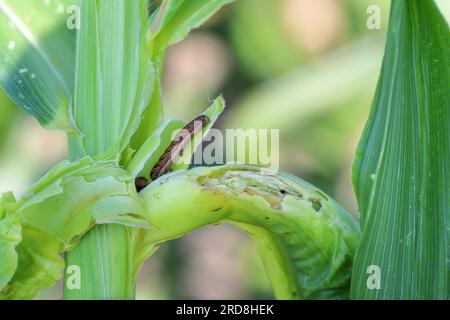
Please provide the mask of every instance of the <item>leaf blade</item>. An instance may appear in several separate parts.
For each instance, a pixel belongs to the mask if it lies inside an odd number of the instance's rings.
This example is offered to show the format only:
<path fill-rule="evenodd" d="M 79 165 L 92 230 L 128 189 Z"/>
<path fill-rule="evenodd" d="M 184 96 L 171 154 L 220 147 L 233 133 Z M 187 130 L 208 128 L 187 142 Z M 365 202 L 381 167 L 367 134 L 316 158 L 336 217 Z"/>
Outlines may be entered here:
<path fill-rule="evenodd" d="M 43 1 L 23 2 L 3 0 L 0 3 L 0 38 L 7 40 L 0 45 L 0 58 L 2 62 L 0 66 L 0 84 L 11 99 L 21 108 L 35 117 L 46 128 L 70 131 L 74 129 L 69 112 L 72 101 L 74 70 L 75 31 L 67 29 L 66 23 L 65 8 L 75 2 L 71 0 L 60 0 L 47 5 Z"/>
<path fill-rule="evenodd" d="M 181 41 L 188 35 L 191 30 L 197 28 L 221 8 L 221 7 L 234 1 L 235 0 L 198 0 L 194 1 L 186 0 L 164 0 L 157 15 L 154 19 L 152 25 L 152 30 L 150 46 L 153 48 L 154 54 L 156 56 L 168 47 Z"/>
<path fill-rule="evenodd" d="M 21 226 L 20 219 L 15 215 L 8 215 L 5 208 L 8 202 L 14 201 L 12 194 L 7 194 L 0 197 L 0 259 L 2 262 L 2 266 L 0 269 L 0 291 L 8 283 L 13 276 L 16 270 L 18 261 L 18 255 L 16 249 L 17 245 L 22 241 L 21 232 Z"/>
<path fill-rule="evenodd" d="M 352 297 L 360 299 L 447 299 L 449 295 L 448 281 L 449 277 L 448 250 L 449 235 L 450 171 L 448 167 L 450 156 L 447 146 L 450 138 L 450 127 L 447 120 L 450 116 L 450 32 L 447 24 L 433 1 L 414 1 L 392 1 L 391 18 L 384 62 L 372 110 L 357 151 L 353 169 L 353 182 L 361 212 L 362 240 L 355 262 L 352 286 Z M 381 273 L 380 289 L 371 290 L 367 284 L 367 272 L 372 265 L 379 266 Z"/>
<path fill-rule="evenodd" d="M 348 298 L 353 255 L 359 242 L 359 228 L 355 219 L 334 201 L 312 186 L 299 179 L 277 174 L 267 175 L 267 171 L 261 172 L 261 168 L 241 165 L 226 165 L 218 167 L 200 167 L 189 170 L 180 170 L 164 176 L 153 182 L 140 193 L 154 230 L 140 231 L 136 262 L 138 266 L 151 254 L 159 243 L 180 237 L 193 230 L 209 224 L 224 222 L 233 224 L 247 232 L 256 242 L 268 274 L 278 298 L 291 299 L 305 299 Z"/>

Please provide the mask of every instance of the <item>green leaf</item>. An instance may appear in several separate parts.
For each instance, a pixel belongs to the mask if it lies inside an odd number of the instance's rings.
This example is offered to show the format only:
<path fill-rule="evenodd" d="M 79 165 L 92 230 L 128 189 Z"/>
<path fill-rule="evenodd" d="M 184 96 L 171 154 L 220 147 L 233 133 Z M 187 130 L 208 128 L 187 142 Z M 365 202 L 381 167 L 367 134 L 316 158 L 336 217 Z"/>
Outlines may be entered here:
<path fill-rule="evenodd" d="M 55 285 L 61 276 L 64 263 L 58 252 L 61 252 L 59 241 L 53 237 L 44 232 L 38 231 L 27 226 L 22 226 L 22 235 L 23 239 L 17 247 L 17 253 L 19 258 L 18 265 L 13 277 L 6 287 L 0 291 L 0 300 L 12 300 L 33 299 L 40 289 L 51 287 Z"/>
<path fill-rule="evenodd" d="M 70 250 L 83 233 L 94 224 L 117 223 L 135 226 L 146 226 L 146 220 L 141 218 L 143 213 L 136 195 L 133 177 L 130 176 L 114 162 L 94 161 L 90 158 L 85 158 L 75 163 L 63 162 L 55 167 L 37 183 L 30 190 L 23 198 L 14 205 L 20 208 L 14 210 L 20 214 L 23 223 L 48 233 L 60 240 L 66 250 Z M 140 219 L 134 215 L 141 215 Z"/>
<path fill-rule="evenodd" d="M 162 74 L 164 67 L 164 53 L 153 59 L 155 78 L 153 90 L 153 94 L 149 103 L 142 115 L 142 120 L 138 129 L 134 134 L 131 140 L 131 147 L 136 150 L 143 146 L 143 145 L 157 129 L 162 124 L 164 116 L 163 114 L 162 91 L 161 84 L 162 78 Z"/>
<path fill-rule="evenodd" d="M 145 110 L 142 116 L 142 122 L 132 138 L 132 146 L 134 150 L 140 148 L 161 124 L 163 117 L 162 94 L 161 81 L 165 57 L 165 49 L 169 46 L 183 40 L 189 33 L 193 29 L 198 27 L 216 12 L 224 5 L 235 0 L 198 0 L 194 1 L 176 0 L 164 0 L 162 4 L 153 14 L 150 19 L 151 27 L 148 31 L 146 42 L 151 59 L 153 63 L 155 78 L 152 98 Z"/>
<path fill-rule="evenodd" d="M 450 262 L 449 258 L 450 224 L 450 147 L 450 33 L 448 25 L 433 1 L 398 0 L 392 2 L 391 15 L 384 61 L 372 109 L 356 154 L 353 170 L 353 181 L 361 214 L 362 242 L 356 257 L 352 282 L 352 297 L 358 299 L 449 299 Z M 375 275 L 373 270 L 379 268 Z"/>
<path fill-rule="evenodd" d="M 161 80 L 164 62 L 165 49 L 170 46 L 183 40 L 189 33 L 193 29 L 197 28 L 215 13 L 223 6 L 235 0 L 165 0 L 155 13 L 150 17 L 151 27 L 147 35 L 147 44 L 154 67 L 156 76 L 152 98 L 143 115 L 143 120 L 139 128 L 133 137 L 132 144 L 134 149 L 141 147 L 144 142 L 148 139 L 161 123 L 163 116 Z"/>
<path fill-rule="evenodd" d="M 76 3 L 76 0 L 34 1 L 1 0 L 0 5 L 0 54 L 0 85 L 14 102 L 24 110 L 34 116 L 44 127 L 52 129 L 74 130 L 69 113 L 72 102 L 75 57 L 74 56 L 76 30 L 69 30 L 65 22 L 69 17 L 66 10 L 70 4 Z"/>
<path fill-rule="evenodd" d="M 153 56 L 157 56 L 168 47 L 181 41 L 188 35 L 191 30 L 197 28 L 206 21 L 223 6 L 235 0 L 164 0 L 159 9 L 157 14 L 152 20 L 151 31 L 149 45 L 153 53 Z"/>
<path fill-rule="evenodd" d="M 95 155 L 109 150 L 112 158 L 117 158 L 129 143 L 132 135 L 140 125 L 142 113 L 149 102 L 153 91 L 155 76 L 152 64 L 146 51 L 145 38 L 148 25 L 146 1 L 110 0 L 95 1 L 81 0 L 81 28 L 78 34 L 77 49 L 77 65 L 75 87 L 75 94 L 73 116 L 80 132 L 79 136 L 71 136 L 71 158 L 75 158 L 74 154 Z"/>
<path fill-rule="evenodd" d="M 10 215 L 6 213 L 5 206 L 8 202 L 15 201 L 12 194 L 4 194 L 0 199 L 0 259 L 1 263 L 0 274 L 0 290 L 7 284 L 14 274 L 17 267 L 18 257 L 16 250 L 16 246 L 21 242 L 21 225 L 19 217 L 16 215 Z"/>
<path fill-rule="evenodd" d="M 233 224 L 246 231 L 256 241 L 259 252 L 277 297 L 283 299 L 308 298 L 312 299 L 335 298 L 348 298 L 353 257 L 359 242 L 359 228 L 356 220 L 339 205 L 323 193 L 309 184 L 297 178 L 273 172 L 269 175 L 267 169 L 246 166 L 229 165 L 220 167 L 198 168 L 188 171 L 182 170 L 166 175 L 152 183 L 140 193 L 149 216 L 149 220 L 156 228 L 152 230 L 140 230 L 139 241 L 135 265 L 140 266 L 147 257 L 152 254 L 159 243 L 182 236 L 191 231 L 207 224 L 214 224 L 223 221 Z"/>
<path fill-rule="evenodd" d="M 76 162 L 72 163 L 65 161 L 56 166 L 30 189 L 20 201 L 7 203 L 4 207 L 7 217 L 19 217 L 22 225 L 22 240 L 17 247 L 19 261 L 13 277 L 0 292 L 0 298 L 13 299 L 26 299 L 33 298 L 40 289 L 52 286 L 60 279 L 64 262 L 59 253 L 70 251 L 75 247 L 82 236 L 96 224 L 117 224 L 139 228 L 150 228 L 140 199 L 137 194 L 134 183 L 134 178 L 112 161 L 95 161 L 90 158 L 84 158 Z M 8 252 L 12 254 L 11 241 L 5 244 L 1 242 L 0 252 Z M 131 273 L 127 276 L 132 280 L 135 275 Z M 12 262 L 11 256 L 7 261 Z M 0 223 L 4 224 L 5 218 Z M 0 235 L 6 234 L 0 231 Z"/>

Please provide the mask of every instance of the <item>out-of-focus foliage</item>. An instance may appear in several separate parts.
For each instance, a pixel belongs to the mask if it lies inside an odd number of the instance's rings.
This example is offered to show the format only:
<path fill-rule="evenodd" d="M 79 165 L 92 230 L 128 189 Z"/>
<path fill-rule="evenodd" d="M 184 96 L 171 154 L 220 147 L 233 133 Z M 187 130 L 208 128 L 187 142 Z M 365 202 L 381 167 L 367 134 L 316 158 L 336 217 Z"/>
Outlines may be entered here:
<path fill-rule="evenodd" d="M 17 117 L 17 112 L 14 108 L 13 104 L 5 94 L 0 90 L 0 135 L 3 139 L 0 139 L 0 157 L 3 148 L 8 139 L 12 124 Z"/>
<path fill-rule="evenodd" d="M 361 104 L 368 103 L 372 89 L 368 84 L 374 82 L 372 78 L 379 68 L 378 58 L 382 53 L 382 38 L 374 36 L 348 44 L 330 53 L 325 54 L 312 63 L 262 84 L 247 92 L 245 96 L 237 101 L 235 107 L 230 111 L 226 120 L 226 126 L 248 129 L 253 128 L 280 128 L 280 146 L 283 155 L 289 152 L 290 156 L 281 158 L 282 166 L 295 169 L 294 162 L 298 154 L 306 154 L 311 160 L 305 163 L 308 171 L 319 172 L 323 175 L 332 175 L 349 160 L 345 152 L 341 152 L 348 144 L 348 140 L 355 132 L 355 124 L 365 116 L 366 108 Z M 330 150 L 334 150 L 335 158 L 329 158 Z"/>
<path fill-rule="evenodd" d="M 254 0 L 239 1 L 234 7 L 231 25 L 231 39 L 245 71 L 256 79 L 263 80 L 278 76 L 290 71 L 299 65 L 310 62 L 316 57 L 345 43 L 350 38 L 363 36 L 371 32 L 365 27 L 367 16 L 363 14 L 369 5 L 374 5 L 373 1 L 367 0 L 348 0 L 344 1 L 326 0 L 268 0 L 264 1 Z M 389 1 L 382 0 L 376 3 L 384 13 L 388 10 Z M 383 25 L 387 24 L 387 19 L 383 19 Z"/>

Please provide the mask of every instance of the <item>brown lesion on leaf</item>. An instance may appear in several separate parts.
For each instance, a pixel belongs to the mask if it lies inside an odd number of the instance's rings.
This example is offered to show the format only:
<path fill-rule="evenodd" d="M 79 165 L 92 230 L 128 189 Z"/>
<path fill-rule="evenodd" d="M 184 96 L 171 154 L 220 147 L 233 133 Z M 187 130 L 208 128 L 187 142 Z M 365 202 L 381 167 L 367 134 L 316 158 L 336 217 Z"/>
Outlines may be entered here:
<path fill-rule="evenodd" d="M 219 188 L 227 187 L 228 190 L 241 194 L 245 194 L 251 196 L 255 196 L 263 198 L 273 210 L 281 210 L 284 199 L 289 196 L 299 199 L 305 199 L 304 194 L 298 190 L 288 185 L 281 180 L 271 176 L 260 176 L 254 171 L 249 171 L 241 170 L 237 171 L 229 170 L 219 170 L 210 175 L 201 176 L 197 178 L 197 182 L 203 187 L 213 190 Z"/>
<path fill-rule="evenodd" d="M 252 189 L 247 187 L 247 188 L 244 189 L 244 192 L 252 196 L 256 195 L 257 193 L 256 191 Z"/>
<path fill-rule="evenodd" d="M 255 190 L 252 188 L 246 187 L 244 190 L 245 193 L 251 196 L 258 196 L 262 197 L 268 202 L 272 209 L 276 210 L 280 210 L 282 206 L 282 202 L 284 198 L 284 196 L 280 193 L 281 194 L 273 193 L 259 193 Z"/>
<path fill-rule="evenodd" d="M 276 196 L 272 195 L 263 195 L 264 199 L 268 202 L 271 208 L 275 210 L 279 210 L 283 207 L 282 206 L 283 197 Z"/>

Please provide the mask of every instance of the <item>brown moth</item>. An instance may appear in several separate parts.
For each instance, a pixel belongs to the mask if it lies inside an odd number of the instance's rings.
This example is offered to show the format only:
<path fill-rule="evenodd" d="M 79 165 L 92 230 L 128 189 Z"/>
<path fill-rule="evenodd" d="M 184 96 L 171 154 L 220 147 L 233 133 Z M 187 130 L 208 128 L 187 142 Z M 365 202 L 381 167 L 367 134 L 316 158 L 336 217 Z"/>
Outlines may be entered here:
<path fill-rule="evenodd" d="M 174 163 L 183 155 L 183 152 L 193 137 L 200 132 L 207 126 L 209 122 L 209 118 L 205 115 L 201 115 L 187 124 L 175 137 L 169 146 L 156 164 L 153 168 L 150 175 L 151 179 L 155 180 L 163 175 L 169 171 Z"/>

